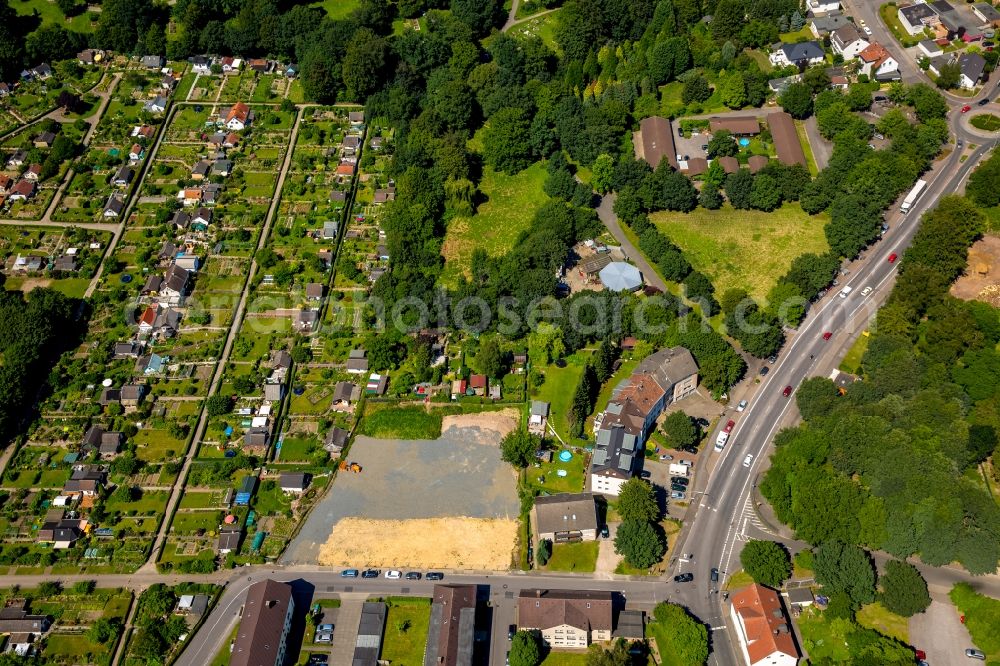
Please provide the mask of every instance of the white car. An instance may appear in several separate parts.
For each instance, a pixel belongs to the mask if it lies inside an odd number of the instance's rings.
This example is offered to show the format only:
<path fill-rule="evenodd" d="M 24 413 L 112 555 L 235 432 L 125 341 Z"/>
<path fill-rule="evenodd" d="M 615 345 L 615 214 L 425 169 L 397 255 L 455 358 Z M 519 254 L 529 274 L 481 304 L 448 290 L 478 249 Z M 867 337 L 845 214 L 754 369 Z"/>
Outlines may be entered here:
<path fill-rule="evenodd" d="M 872 293 L 872 287 L 868 286 L 867 286 L 862 289 L 861 294 L 864 297 L 866 297 Z"/>
<path fill-rule="evenodd" d="M 872 34 L 872 30 L 867 26 L 862 26 L 863 31 L 866 35 L 871 36 Z"/>
<path fill-rule="evenodd" d="M 741 412 L 745 410 L 748 404 L 747 400 L 742 400 L 738 403 L 736 411 Z"/>
<path fill-rule="evenodd" d="M 387 579 L 401 579 L 402 575 L 401 571 L 397 570 L 389 570 L 385 572 L 384 577 Z"/>
<path fill-rule="evenodd" d="M 686 467 L 693 467 L 694 463 L 692 461 L 688 460 L 680 460 L 679 464 Z"/>
<path fill-rule="evenodd" d="M 753 454 L 749 454 L 744 458 L 743 462 L 743 466 L 748 468 L 751 466 L 753 459 Z"/>

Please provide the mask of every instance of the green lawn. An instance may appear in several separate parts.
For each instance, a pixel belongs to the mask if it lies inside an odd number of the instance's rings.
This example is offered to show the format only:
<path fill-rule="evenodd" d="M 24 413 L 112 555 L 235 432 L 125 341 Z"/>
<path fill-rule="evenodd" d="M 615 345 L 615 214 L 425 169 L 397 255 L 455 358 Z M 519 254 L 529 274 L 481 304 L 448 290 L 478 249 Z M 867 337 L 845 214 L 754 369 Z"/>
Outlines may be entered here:
<path fill-rule="evenodd" d="M 922 39 L 926 39 L 925 35 L 911 36 L 903 27 L 898 18 L 898 6 L 894 3 L 890 4 L 886 3 L 880 7 L 879 12 L 884 24 L 889 28 L 895 38 L 905 47 L 915 46 Z"/>
<path fill-rule="evenodd" d="M 1000 130 L 1000 117 L 992 114 L 982 114 L 973 117 L 969 122 L 976 128 L 987 131 L 995 131 Z"/>
<path fill-rule="evenodd" d="M 811 175 L 815 176 L 818 172 L 819 168 L 817 163 L 803 122 L 796 120 L 794 122 L 798 138 L 806 159 L 808 169 Z"/>
<path fill-rule="evenodd" d="M 586 666 L 587 662 L 587 652 L 580 651 L 574 652 L 564 652 L 550 651 L 543 661 L 541 666 Z"/>
<path fill-rule="evenodd" d="M 593 412 L 585 425 L 586 432 L 591 435 L 593 434 L 593 415 L 604 410 L 616 385 L 630 376 L 639 363 L 639 359 L 624 359 L 619 368 L 603 385 L 595 403 L 595 407 Z"/>
<path fill-rule="evenodd" d="M 545 568 L 550 571 L 583 572 L 591 572 L 595 571 L 599 548 L 599 541 L 585 541 L 577 543 L 557 544 L 553 545 L 553 553 Z"/>
<path fill-rule="evenodd" d="M 591 353 L 582 350 L 566 358 L 566 365 L 563 369 L 551 364 L 542 370 L 546 381 L 532 397 L 550 403 L 550 409 L 549 422 L 564 441 L 569 442 L 569 425 L 567 418 L 574 393 L 584 370 L 585 364 Z"/>
<path fill-rule="evenodd" d="M 870 628 L 908 644 L 909 640 L 908 618 L 903 617 L 889 611 L 878 602 L 866 605 L 859 610 L 856 616 L 857 623 L 862 626 Z"/>
<path fill-rule="evenodd" d="M 804 611 L 797 622 L 803 639 L 804 647 L 812 660 L 818 663 L 825 663 L 829 661 L 848 662 L 851 658 L 851 654 L 846 644 L 846 639 L 854 630 L 855 625 L 848 620 L 840 618 L 828 619 L 818 610 L 810 608 Z"/>
<path fill-rule="evenodd" d="M 808 25 L 804 25 L 800 30 L 792 32 L 782 33 L 778 36 L 782 43 L 794 43 L 804 41 L 809 41 L 815 39 Z"/>
<path fill-rule="evenodd" d="M 430 599 L 419 599 L 405 600 L 396 598 L 391 601 L 387 614 L 381 659 L 396 666 L 422 666 L 430 618 Z"/>
<path fill-rule="evenodd" d="M 861 361 L 864 354 L 867 349 L 870 338 L 865 331 L 857 338 L 840 363 L 839 369 L 850 374 L 858 374 L 861 369 Z"/>
<path fill-rule="evenodd" d="M 991 663 L 1000 662 L 1000 600 L 992 598 L 976 593 L 970 585 L 961 583 L 953 587 L 950 596 L 957 609 L 965 616 L 965 623 L 976 646 L 985 653 Z"/>
<path fill-rule="evenodd" d="M 353 11 L 360 5 L 360 0 L 319 0 L 321 1 L 311 3 L 309 7 L 319 7 L 323 8 L 331 19 L 338 20 L 348 18 Z"/>
<path fill-rule="evenodd" d="M 499 256 L 510 250 L 521 232 L 527 229 L 535 213 L 548 199 L 542 188 L 547 177 L 543 163 L 539 162 L 512 176 L 486 169 L 479 188 L 487 199 L 472 217 L 457 217 L 449 223 L 442 250 L 446 263 L 442 281 L 449 286 L 454 285 L 459 276 L 467 273 L 473 249 L 482 248 L 491 256 Z"/>
<path fill-rule="evenodd" d="M 93 32 L 93 26 L 85 10 L 81 12 L 68 21 L 62 11 L 58 8 L 58 4 L 49 0 L 18 0 L 9 4 L 19 16 L 29 16 L 37 11 L 41 19 L 42 25 L 57 25 L 67 29 L 79 32 Z"/>
<path fill-rule="evenodd" d="M 584 477 L 586 470 L 585 458 L 576 452 L 568 463 L 558 459 L 558 452 L 554 452 L 552 463 L 540 462 L 537 467 L 533 466 L 526 469 L 528 485 L 535 487 L 542 494 L 569 493 L 575 493 L 584 491 Z M 567 473 L 563 476 L 558 475 L 558 470 L 563 470 Z"/>
<path fill-rule="evenodd" d="M 440 437 L 444 410 L 436 409 L 429 412 L 422 407 L 390 407 L 367 412 L 362 420 L 358 431 L 362 434 L 381 439 L 435 439 Z"/>
<path fill-rule="evenodd" d="M 724 588 L 727 590 L 737 590 L 755 583 L 753 579 L 749 574 L 742 570 L 739 570 L 727 576 L 725 582 Z"/>
<path fill-rule="evenodd" d="M 747 210 L 736 211 L 727 204 L 718 210 L 708 210 L 700 207 L 689 213 L 658 212 L 650 216 L 657 228 L 681 247 L 694 268 L 709 276 L 720 295 L 732 287 L 744 288 L 757 299 L 763 298 L 785 272 L 794 258 L 807 252 L 824 253 L 829 249 L 822 229 L 827 219 L 826 213 L 809 217 L 796 202 L 769 213 Z"/>
<path fill-rule="evenodd" d="M 96 643 L 87 638 L 85 634 L 72 634 L 50 633 L 46 640 L 46 645 L 43 653 L 47 663 L 80 663 L 82 658 L 86 663 L 88 655 L 98 658 L 98 664 L 103 662 L 102 658 L 110 645 L 106 644 Z"/>

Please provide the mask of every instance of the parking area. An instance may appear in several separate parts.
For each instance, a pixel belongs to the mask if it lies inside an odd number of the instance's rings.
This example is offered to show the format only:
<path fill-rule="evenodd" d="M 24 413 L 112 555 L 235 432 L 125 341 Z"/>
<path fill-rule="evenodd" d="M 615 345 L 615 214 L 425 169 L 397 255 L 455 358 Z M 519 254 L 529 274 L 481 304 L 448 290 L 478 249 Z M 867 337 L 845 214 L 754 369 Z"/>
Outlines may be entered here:
<path fill-rule="evenodd" d="M 909 623 L 909 632 L 915 648 L 926 651 L 927 662 L 936 666 L 958 665 L 976 662 L 965 657 L 964 650 L 974 646 L 966 626 L 961 623 L 959 614 L 953 605 L 937 601 L 933 601 L 927 610 L 910 618 Z"/>
<path fill-rule="evenodd" d="M 698 157 L 703 158 L 707 157 L 706 150 L 701 146 L 707 146 L 711 135 L 705 130 L 689 134 L 687 133 L 682 137 L 678 135 L 674 137 L 676 150 L 678 154 L 692 158 Z"/>

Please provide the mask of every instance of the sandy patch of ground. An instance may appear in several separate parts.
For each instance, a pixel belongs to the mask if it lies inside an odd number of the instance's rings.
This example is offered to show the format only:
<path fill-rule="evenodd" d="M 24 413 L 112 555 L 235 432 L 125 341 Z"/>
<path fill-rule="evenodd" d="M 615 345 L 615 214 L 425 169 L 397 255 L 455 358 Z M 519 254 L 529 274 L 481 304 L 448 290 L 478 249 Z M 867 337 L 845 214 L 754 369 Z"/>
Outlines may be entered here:
<path fill-rule="evenodd" d="M 344 518 L 335 525 L 327 542 L 320 548 L 319 563 L 328 566 L 351 566 L 400 567 L 426 569 L 445 568 L 503 570 L 510 568 L 516 541 L 517 521 L 508 519 L 482 519 L 454 517 L 450 518 L 416 519 L 403 521 Z"/>
<path fill-rule="evenodd" d="M 968 253 L 968 259 L 965 273 L 952 285 L 950 291 L 953 296 L 965 300 L 981 300 L 995 306 L 1000 306 L 1000 237 L 987 235 L 972 245 Z"/>
<path fill-rule="evenodd" d="M 444 416 L 442 422 L 442 433 L 452 428 L 465 428 L 474 427 L 484 430 L 490 430 L 499 434 L 501 438 L 518 427 L 520 420 L 518 411 L 512 408 L 494 412 L 484 412 L 469 414 Z"/>
<path fill-rule="evenodd" d="M 20 289 L 22 292 L 27 293 L 36 288 L 43 287 L 47 287 L 51 285 L 52 281 L 51 279 L 43 278 L 26 278 L 21 282 Z"/>

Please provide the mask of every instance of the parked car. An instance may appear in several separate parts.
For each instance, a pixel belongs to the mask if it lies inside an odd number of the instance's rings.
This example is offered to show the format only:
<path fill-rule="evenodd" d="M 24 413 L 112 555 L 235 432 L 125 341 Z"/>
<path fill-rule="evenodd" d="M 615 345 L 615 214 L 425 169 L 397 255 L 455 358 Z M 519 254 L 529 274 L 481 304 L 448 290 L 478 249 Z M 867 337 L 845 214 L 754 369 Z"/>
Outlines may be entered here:
<path fill-rule="evenodd" d="M 970 105 L 966 105 L 961 108 L 961 113 L 966 113 L 971 110 L 971 106 Z"/>
<path fill-rule="evenodd" d="M 985 661 L 986 657 L 984 653 L 977 649 L 971 648 L 965 649 L 965 657 Z"/>
<path fill-rule="evenodd" d="M 719 571 L 718 569 L 713 567 L 711 570 L 710 574 L 710 578 L 712 582 L 718 582 L 719 578 Z"/>
<path fill-rule="evenodd" d="M 328 643 L 332 642 L 332 633 L 322 632 L 321 633 L 318 629 L 314 637 L 314 643 Z"/>
<path fill-rule="evenodd" d="M 753 454 L 747 454 L 743 461 L 743 466 L 748 468 L 751 466 L 753 459 Z"/>
<path fill-rule="evenodd" d="M 735 424 L 734 420 L 728 420 L 723 430 L 723 431 L 727 433 L 731 433 L 732 430 L 735 425 Z"/>
<path fill-rule="evenodd" d="M 682 583 L 683 582 L 688 582 L 693 581 L 694 577 L 693 573 L 685 573 L 674 576 L 674 582 Z"/>
<path fill-rule="evenodd" d="M 508 640 L 512 640 L 515 634 L 516 634 L 517 628 L 515 624 L 510 624 L 508 630 Z"/>
<path fill-rule="evenodd" d="M 402 578 L 402 572 L 398 570 L 387 570 L 384 576 L 386 579 L 390 579 L 394 580 Z"/>
<path fill-rule="evenodd" d="M 325 654 L 311 653 L 307 662 L 307 666 L 323 666 L 328 663 L 329 655 Z"/>
<path fill-rule="evenodd" d="M 419 580 L 422 578 L 422 574 L 419 572 L 409 572 L 404 576 L 408 580 Z"/>
<path fill-rule="evenodd" d="M 426 580 L 436 580 L 434 581 L 443 580 L 444 574 L 440 572 L 430 572 L 425 575 Z"/>
<path fill-rule="evenodd" d="M 671 482 L 678 483 L 686 486 L 690 483 L 690 479 L 684 477 L 676 476 L 671 477 Z"/>
<path fill-rule="evenodd" d="M 872 32 L 871 28 L 867 26 L 863 26 L 862 28 L 864 32 L 867 36 L 871 36 Z"/>
<path fill-rule="evenodd" d="M 823 334 L 822 339 L 826 341 L 830 340 L 832 336 L 832 332 L 828 331 Z"/>
<path fill-rule="evenodd" d="M 605 539 L 609 538 L 610 534 L 609 529 L 607 525 L 603 525 L 600 531 L 600 534 L 601 538 Z"/>
<path fill-rule="evenodd" d="M 685 493 L 683 492 L 678 491 L 675 491 L 671 492 L 671 499 L 681 500 L 685 499 Z"/>
<path fill-rule="evenodd" d="M 361 578 L 368 579 L 378 578 L 380 574 L 380 570 L 373 569 L 369 569 L 362 572 Z"/>
<path fill-rule="evenodd" d="M 699 426 L 703 428 L 706 428 L 710 426 L 710 421 L 709 423 L 708 419 L 703 418 L 699 418 L 695 420 Z"/>
<path fill-rule="evenodd" d="M 745 410 L 748 404 L 748 401 L 744 399 L 739 402 L 737 406 L 737 412 L 741 412 Z"/>
<path fill-rule="evenodd" d="M 784 389 L 782 393 L 785 398 L 786 396 L 786 398 L 790 396 L 792 392 L 792 387 L 793 386 L 789 385 L 784 388 Z"/>
<path fill-rule="evenodd" d="M 651 473 L 647 470 L 642 470 L 640 473 L 640 478 L 647 479 L 651 478 Z"/>
<path fill-rule="evenodd" d="M 773 355 L 769 357 L 768 357 L 767 361 L 772 364 L 776 363 L 777 359 L 777 355 Z"/>
<path fill-rule="evenodd" d="M 897 259 L 898 258 L 896 253 L 891 253 L 888 257 L 888 262 L 890 263 L 894 263 Z"/>
<path fill-rule="evenodd" d="M 767 375 L 769 371 L 769 367 L 765 365 L 766 366 L 762 366 L 759 372 L 760 375 L 763 376 Z"/>
<path fill-rule="evenodd" d="M 348 569 L 341 572 L 341 577 L 350 578 L 354 578 L 358 577 L 359 573 L 358 569 Z"/>
<path fill-rule="evenodd" d="M 694 462 L 689 460 L 683 460 L 678 463 L 681 465 L 687 467 L 694 467 Z"/>
<path fill-rule="evenodd" d="M 659 456 L 659 460 L 664 461 L 668 461 L 673 460 L 673 456 L 668 454 L 663 454 Z"/>

